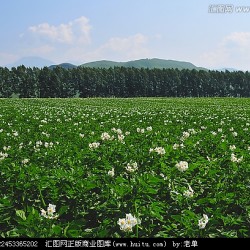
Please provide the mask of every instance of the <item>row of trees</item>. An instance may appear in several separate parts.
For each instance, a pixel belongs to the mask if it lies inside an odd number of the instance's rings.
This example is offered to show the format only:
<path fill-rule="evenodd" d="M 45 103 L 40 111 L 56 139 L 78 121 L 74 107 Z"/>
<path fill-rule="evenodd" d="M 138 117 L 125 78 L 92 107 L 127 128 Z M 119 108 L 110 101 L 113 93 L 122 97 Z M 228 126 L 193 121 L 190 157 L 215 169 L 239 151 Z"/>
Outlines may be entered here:
<path fill-rule="evenodd" d="M 250 73 L 241 71 L 233 72 L 206 71 L 169 69 L 145 69 L 118 67 L 106 69 L 102 69 L 78 67 L 73 69 L 65 69 L 61 67 L 57 67 L 51 70 L 47 66 L 41 69 L 37 68 L 27 68 L 24 66 L 10 69 L 0 67 L 0 97 L 6 98 L 16 96 L 27 98 L 38 97 L 45 98 L 88 97 L 145 97 L 155 97 L 159 96 L 166 97 L 212 97 L 217 96 L 224 97 L 228 96 L 239 97 L 250 97 Z"/>

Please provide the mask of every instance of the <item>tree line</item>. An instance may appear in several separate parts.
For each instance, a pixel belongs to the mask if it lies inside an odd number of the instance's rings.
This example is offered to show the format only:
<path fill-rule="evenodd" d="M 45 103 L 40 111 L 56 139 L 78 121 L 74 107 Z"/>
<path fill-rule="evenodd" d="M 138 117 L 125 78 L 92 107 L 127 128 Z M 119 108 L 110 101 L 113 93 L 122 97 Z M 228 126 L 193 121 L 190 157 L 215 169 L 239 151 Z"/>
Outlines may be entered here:
<path fill-rule="evenodd" d="M 35 67 L 33 68 L 26 67 L 22 65 L 11 69 L 0 67 L 0 97 L 5 98 L 13 97 L 28 98 L 49 98 L 90 97 L 250 97 L 250 74 L 248 71 L 244 72 L 240 71 L 230 72 L 196 70 L 160 69 L 156 69 L 117 67 L 107 69 L 103 68 L 91 68 L 79 67 L 71 69 L 66 69 L 59 67 L 52 69 L 45 67 L 41 69 Z"/>

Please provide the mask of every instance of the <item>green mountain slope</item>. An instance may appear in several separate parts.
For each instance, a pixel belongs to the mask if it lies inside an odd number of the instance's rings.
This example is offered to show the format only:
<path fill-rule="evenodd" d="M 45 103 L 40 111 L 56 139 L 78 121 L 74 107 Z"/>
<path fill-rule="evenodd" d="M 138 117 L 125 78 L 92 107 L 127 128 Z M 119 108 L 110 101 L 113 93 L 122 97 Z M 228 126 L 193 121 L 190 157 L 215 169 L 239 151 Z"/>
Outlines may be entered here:
<path fill-rule="evenodd" d="M 191 69 L 202 70 L 207 70 L 207 69 L 200 67 L 198 67 L 189 62 L 185 62 L 172 60 L 168 60 L 153 58 L 155 59 L 142 59 L 133 61 L 123 62 L 117 62 L 104 60 L 87 63 L 80 65 L 83 67 L 103 68 L 118 67 L 128 67 L 143 68 L 147 68 L 151 69 L 156 68 L 160 69 L 167 68 L 176 68 L 181 70 L 182 69 L 188 69 L 193 70 Z"/>
<path fill-rule="evenodd" d="M 78 66 L 68 63 L 61 63 L 63 64 L 53 65 L 49 66 L 49 69 L 53 69 L 57 67 L 61 67 L 65 69 L 70 69 L 75 68 Z"/>

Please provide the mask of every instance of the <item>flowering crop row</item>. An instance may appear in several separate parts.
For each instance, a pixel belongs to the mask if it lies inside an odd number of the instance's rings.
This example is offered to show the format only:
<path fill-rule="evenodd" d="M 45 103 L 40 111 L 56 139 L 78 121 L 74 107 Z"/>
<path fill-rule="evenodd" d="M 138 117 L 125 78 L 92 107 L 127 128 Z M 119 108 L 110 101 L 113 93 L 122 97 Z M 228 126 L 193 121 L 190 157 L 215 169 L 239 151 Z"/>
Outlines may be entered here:
<path fill-rule="evenodd" d="M 215 99 L 191 98 L 187 99 L 181 98 L 166 99 L 162 98 L 106 99 L 0 99 L 0 107 L 0 233 L 1 237 L 250 237 L 250 207 L 249 202 L 250 180 L 250 100 L 246 99 L 221 98 Z"/>

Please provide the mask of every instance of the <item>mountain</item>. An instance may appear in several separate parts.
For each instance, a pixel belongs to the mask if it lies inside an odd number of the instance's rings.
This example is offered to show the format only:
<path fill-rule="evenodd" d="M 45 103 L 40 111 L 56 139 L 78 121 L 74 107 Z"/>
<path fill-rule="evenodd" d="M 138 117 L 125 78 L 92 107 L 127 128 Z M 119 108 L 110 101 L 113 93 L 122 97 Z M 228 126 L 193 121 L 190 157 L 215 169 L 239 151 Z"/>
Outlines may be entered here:
<path fill-rule="evenodd" d="M 193 70 L 191 69 L 202 70 L 207 70 L 207 69 L 200 67 L 198 67 L 189 62 L 185 62 L 172 60 L 168 60 L 153 58 L 155 59 L 143 59 L 125 62 L 118 62 L 102 60 L 103 61 L 98 61 L 87 63 L 80 65 L 83 67 L 103 68 L 118 67 L 128 67 L 143 68 L 147 68 L 151 69 L 156 68 L 160 69 L 167 68 L 172 68 L 181 70 L 184 69 L 188 69 Z"/>
<path fill-rule="evenodd" d="M 26 67 L 36 67 L 40 68 L 54 64 L 52 61 L 39 57 L 24 57 L 11 64 L 5 66 L 9 68 L 16 67 L 23 65 Z"/>
<path fill-rule="evenodd" d="M 57 67 L 61 67 L 65 69 L 72 69 L 78 67 L 78 66 L 68 63 L 61 63 L 63 64 L 53 65 L 49 66 L 49 69 L 53 69 Z"/>

